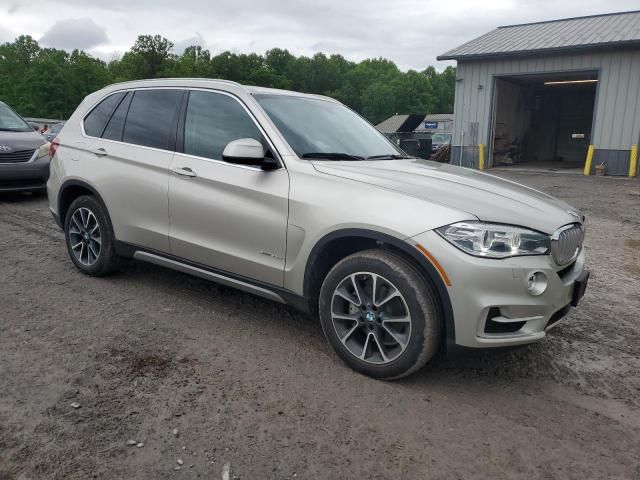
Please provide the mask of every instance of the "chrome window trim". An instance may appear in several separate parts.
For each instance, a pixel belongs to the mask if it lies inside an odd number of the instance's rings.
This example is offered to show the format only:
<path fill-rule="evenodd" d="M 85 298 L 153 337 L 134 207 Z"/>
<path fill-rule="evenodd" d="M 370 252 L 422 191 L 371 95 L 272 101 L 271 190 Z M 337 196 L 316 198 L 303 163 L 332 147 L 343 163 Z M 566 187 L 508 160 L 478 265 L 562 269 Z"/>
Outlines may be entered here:
<path fill-rule="evenodd" d="M 180 158 L 186 157 L 198 160 L 202 160 L 218 164 L 255 171 L 262 171 L 261 167 L 252 165 L 246 165 L 233 163 L 222 160 L 218 160 L 180 152 L 174 152 L 175 154 L 180 156 Z"/>
<path fill-rule="evenodd" d="M 274 143 L 268 135 L 266 131 L 246 104 L 236 95 L 230 92 L 214 88 L 198 87 L 148 86 L 150 87 L 139 87 L 127 88 L 116 90 L 98 99 L 87 111 L 80 120 L 80 132 L 82 137 L 89 139 L 93 139 L 141 148 L 159 152 L 167 152 L 176 155 L 184 156 L 200 160 L 204 160 L 245 169 L 262 171 L 259 166 L 255 166 L 236 164 L 222 160 L 208 158 L 176 151 L 175 149 L 171 150 L 163 149 L 114 140 L 91 136 L 86 133 L 84 127 L 84 122 L 86 118 L 98 104 L 114 94 L 121 93 L 134 92 L 140 90 L 159 90 L 163 89 L 167 90 L 200 91 L 226 95 L 237 101 L 247 113 L 267 141 L 269 146 L 276 156 L 276 159 L 282 168 L 287 169 L 286 165 L 281 154 L 276 148 Z"/>

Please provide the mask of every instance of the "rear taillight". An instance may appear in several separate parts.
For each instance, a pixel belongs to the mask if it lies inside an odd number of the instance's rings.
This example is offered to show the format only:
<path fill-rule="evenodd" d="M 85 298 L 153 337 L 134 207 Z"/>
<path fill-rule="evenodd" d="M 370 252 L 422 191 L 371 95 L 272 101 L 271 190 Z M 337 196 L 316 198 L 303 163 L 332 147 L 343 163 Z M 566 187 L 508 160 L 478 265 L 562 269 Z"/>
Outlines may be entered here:
<path fill-rule="evenodd" d="M 58 138 L 54 138 L 51 142 L 50 144 L 49 151 L 49 157 L 52 159 L 54 156 L 59 146 L 59 142 Z"/>

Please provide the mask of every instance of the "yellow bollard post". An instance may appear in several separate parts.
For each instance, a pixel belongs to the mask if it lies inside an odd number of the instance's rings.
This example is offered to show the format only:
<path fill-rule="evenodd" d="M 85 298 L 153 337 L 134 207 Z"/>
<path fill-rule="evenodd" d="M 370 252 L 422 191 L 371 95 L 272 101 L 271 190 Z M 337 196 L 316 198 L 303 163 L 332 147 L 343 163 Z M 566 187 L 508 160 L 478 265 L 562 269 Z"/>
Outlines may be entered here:
<path fill-rule="evenodd" d="M 629 173 L 629 177 L 634 177 L 637 175 L 638 155 L 638 146 L 634 144 L 631 148 L 630 157 Z"/>
<path fill-rule="evenodd" d="M 479 170 L 484 170 L 485 166 L 484 149 L 484 144 L 480 144 L 478 145 L 479 151 Z"/>
<path fill-rule="evenodd" d="M 589 176 L 590 174 L 593 159 L 594 153 L 594 145 L 589 145 L 585 164 L 584 171 L 584 175 Z"/>

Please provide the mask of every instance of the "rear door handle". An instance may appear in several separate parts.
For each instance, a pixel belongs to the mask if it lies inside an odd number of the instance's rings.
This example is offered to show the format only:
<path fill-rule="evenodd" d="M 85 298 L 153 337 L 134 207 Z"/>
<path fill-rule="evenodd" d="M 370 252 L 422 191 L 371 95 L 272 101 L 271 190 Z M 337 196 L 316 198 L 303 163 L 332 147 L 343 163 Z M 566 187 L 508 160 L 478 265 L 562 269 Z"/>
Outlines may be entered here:
<path fill-rule="evenodd" d="M 173 172 L 177 175 L 194 178 L 192 177 L 197 177 L 197 175 L 191 168 L 187 167 L 177 167 L 172 169 Z"/>
<path fill-rule="evenodd" d="M 107 151 L 103 148 L 99 147 L 101 148 L 99 148 L 92 150 L 92 153 L 100 157 L 108 155 Z"/>

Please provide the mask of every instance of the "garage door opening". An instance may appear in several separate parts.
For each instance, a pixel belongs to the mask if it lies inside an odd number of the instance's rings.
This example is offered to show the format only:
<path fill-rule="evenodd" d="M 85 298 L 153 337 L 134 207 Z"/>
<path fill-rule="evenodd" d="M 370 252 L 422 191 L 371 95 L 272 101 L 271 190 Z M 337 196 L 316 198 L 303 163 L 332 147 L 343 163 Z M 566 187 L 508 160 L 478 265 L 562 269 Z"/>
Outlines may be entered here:
<path fill-rule="evenodd" d="M 582 72 L 568 74 L 507 76 L 495 78 L 494 108 L 490 165 L 495 167 L 500 166 L 522 166 L 533 168 L 551 168 L 560 169 L 581 168 L 584 164 L 587 151 L 590 144 L 598 79 L 597 72 Z"/>

